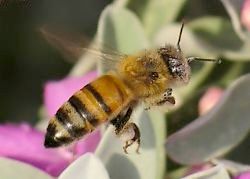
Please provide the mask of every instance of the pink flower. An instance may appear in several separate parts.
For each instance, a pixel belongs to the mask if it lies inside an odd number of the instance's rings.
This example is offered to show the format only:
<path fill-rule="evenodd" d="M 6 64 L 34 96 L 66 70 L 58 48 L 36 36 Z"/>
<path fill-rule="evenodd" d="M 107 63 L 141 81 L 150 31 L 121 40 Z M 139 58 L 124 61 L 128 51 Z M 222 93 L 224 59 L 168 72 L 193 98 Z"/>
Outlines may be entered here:
<path fill-rule="evenodd" d="M 204 164 L 194 165 L 188 168 L 187 172 L 185 172 L 185 176 L 191 175 L 198 172 L 206 170 L 214 166 L 208 163 L 202 163 Z"/>
<path fill-rule="evenodd" d="M 212 87 L 210 88 L 209 88 L 201 98 L 198 105 L 198 110 L 200 115 L 202 115 L 209 111 L 218 101 L 223 93 L 223 90 L 220 88 L 216 87 Z"/>
<path fill-rule="evenodd" d="M 250 0 L 245 0 L 243 3 L 241 13 L 241 21 L 244 26 L 248 29 L 249 32 L 250 30 Z"/>
<path fill-rule="evenodd" d="M 77 143 L 74 148 L 74 153 L 68 148 L 63 148 L 46 149 L 44 146 L 44 139 L 45 133 L 37 130 L 33 128 L 27 124 L 15 125 L 8 124 L 4 125 L 0 125 L 0 140 L 1 144 L 0 151 L 0 156 L 6 157 L 14 159 L 28 163 L 32 165 L 45 171 L 53 176 L 57 176 L 78 156 L 83 154 L 87 152 L 93 152 L 99 142 L 100 138 L 100 132 L 96 131 L 87 136 L 82 140 Z M 58 82 L 50 82 L 45 85 L 45 106 L 50 115 L 53 115 L 63 102 L 64 102 L 77 90 L 81 88 L 96 77 L 96 73 L 92 72 L 84 76 L 85 77 L 73 78 L 74 77 L 67 78 Z"/>
<path fill-rule="evenodd" d="M 64 149 L 56 149 L 54 150 L 50 149 L 46 150 L 43 145 L 44 139 L 44 133 L 32 128 L 27 124 L 15 125 L 7 124 L 0 126 L 0 140 L 3 145 L 0 148 L 0 156 L 2 156 L 14 159 L 28 163 L 49 173 L 54 176 L 57 176 L 64 168 L 68 166 L 73 155 L 68 151 Z"/>
<path fill-rule="evenodd" d="M 233 178 L 236 179 L 250 179 L 250 171 L 246 172 L 245 172 Z"/>
<path fill-rule="evenodd" d="M 44 91 L 44 101 L 45 107 L 49 115 L 49 116 L 53 116 L 61 105 L 70 98 L 74 92 L 75 92 L 79 90 L 84 86 L 97 77 L 97 73 L 95 72 L 91 72 L 81 77 L 68 77 L 62 80 L 58 81 L 50 81 L 45 84 Z"/>

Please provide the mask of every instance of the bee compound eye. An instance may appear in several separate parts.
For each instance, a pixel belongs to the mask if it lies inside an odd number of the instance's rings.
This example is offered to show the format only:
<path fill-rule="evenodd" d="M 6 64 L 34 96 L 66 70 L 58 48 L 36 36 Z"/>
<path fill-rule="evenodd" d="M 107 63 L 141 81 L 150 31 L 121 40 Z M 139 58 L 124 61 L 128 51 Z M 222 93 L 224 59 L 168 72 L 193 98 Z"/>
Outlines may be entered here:
<path fill-rule="evenodd" d="M 173 66 L 177 66 L 181 65 L 180 61 L 174 58 L 172 58 L 169 63 Z"/>
<path fill-rule="evenodd" d="M 156 72 L 152 72 L 150 73 L 150 77 L 152 80 L 156 80 L 159 76 L 160 75 Z"/>

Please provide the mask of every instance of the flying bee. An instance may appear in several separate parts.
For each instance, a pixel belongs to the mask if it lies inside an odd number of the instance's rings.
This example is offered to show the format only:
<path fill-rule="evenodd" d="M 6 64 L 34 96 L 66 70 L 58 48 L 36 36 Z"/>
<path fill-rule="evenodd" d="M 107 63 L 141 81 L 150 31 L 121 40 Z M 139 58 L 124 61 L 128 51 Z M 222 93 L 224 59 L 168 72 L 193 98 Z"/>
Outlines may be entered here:
<path fill-rule="evenodd" d="M 152 106 L 160 106 L 168 104 L 175 105 L 175 99 L 172 95 L 172 87 L 179 85 L 184 85 L 189 82 L 191 73 L 190 62 L 195 60 L 202 61 L 208 61 L 219 62 L 218 60 L 210 59 L 204 59 L 196 57 L 185 57 L 182 52 L 180 46 L 180 42 L 184 24 L 182 23 L 176 47 L 172 45 L 168 45 L 155 49 L 150 49 L 131 55 L 126 55 L 121 58 L 115 69 L 91 82 L 75 93 L 58 110 L 54 116 L 50 121 L 48 126 L 44 144 L 46 148 L 53 147 L 57 147 L 69 144 L 81 138 L 86 134 L 90 133 L 103 123 L 109 123 L 115 127 L 115 135 L 122 137 L 126 137 L 125 143 L 123 147 L 125 153 L 127 153 L 127 148 L 137 142 L 137 147 L 136 152 L 139 153 L 140 141 L 140 131 L 138 127 L 135 123 L 129 121 L 134 108 L 143 102 Z"/>

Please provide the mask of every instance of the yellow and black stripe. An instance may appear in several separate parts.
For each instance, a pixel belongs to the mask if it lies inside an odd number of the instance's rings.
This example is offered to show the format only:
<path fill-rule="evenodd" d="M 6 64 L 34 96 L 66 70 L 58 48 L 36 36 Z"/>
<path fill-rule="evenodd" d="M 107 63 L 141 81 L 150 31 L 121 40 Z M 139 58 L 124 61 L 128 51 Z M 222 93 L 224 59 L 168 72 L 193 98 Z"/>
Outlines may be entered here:
<path fill-rule="evenodd" d="M 110 107 L 106 104 L 104 100 L 98 91 L 96 91 L 96 89 L 90 84 L 86 85 L 85 87 L 91 94 L 92 92 L 92 94 L 95 98 L 99 105 L 102 109 L 103 110 L 109 115 L 110 115 L 112 111 Z"/>
<path fill-rule="evenodd" d="M 99 125 L 114 118 L 116 116 L 123 110 L 123 108 L 129 104 L 133 98 L 133 95 L 130 89 L 118 78 L 112 75 L 105 75 L 101 77 L 90 83 L 77 92 L 65 103 L 61 106 L 54 117 L 50 122 L 47 131 L 45 142 L 45 147 L 57 147 L 64 144 L 70 143 L 76 139 L 79 139 L 87 133 L 91 132 Z"/>
<path fill-rule="evenodd" d="M 77 112 L 79 115 L 81 119 L 81 120 L 85 121 L 86 119 L 92 126 L 96 126 L 98 125 L 98 121 L 95 116 L 91 113 L 89 111 L 86 107 L 84 103 L 77 97 L 73 95 L 69 100 L 69 102 L 72 106 Z"/>

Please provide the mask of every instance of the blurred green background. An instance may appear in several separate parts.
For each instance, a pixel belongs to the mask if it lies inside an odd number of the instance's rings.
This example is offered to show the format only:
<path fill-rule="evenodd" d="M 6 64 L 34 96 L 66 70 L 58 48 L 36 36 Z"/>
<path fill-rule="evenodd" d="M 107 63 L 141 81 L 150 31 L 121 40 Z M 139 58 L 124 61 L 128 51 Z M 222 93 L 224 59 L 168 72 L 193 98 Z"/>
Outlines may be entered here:
<path fill-rule="evenodd" d="M 0 122 L 25 121 L 35 122 L 37 120 L 38 109 L 42 103 L 43 87 L 44 82 L 51 79 L 59 79 L 64 77 L 68 73 L 72 66 L 72 62 L 65 61 L 60 53 L 46 41 L 39 31 L 39 28 L 44 25 L 48 25 L 66 30 L 83 34 L 91 38 L 95 32 L 99 16 L 104 7 L 111 1 L 107 0 L 77 0 L 73 2 L 65 0 L 59 1 L 41 1 L 35 0 L 17 1 L 10 1 L 2 2 L 0 6 L 0 94 Z"/>

